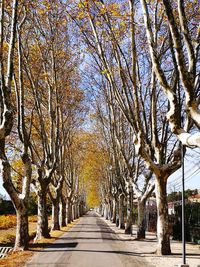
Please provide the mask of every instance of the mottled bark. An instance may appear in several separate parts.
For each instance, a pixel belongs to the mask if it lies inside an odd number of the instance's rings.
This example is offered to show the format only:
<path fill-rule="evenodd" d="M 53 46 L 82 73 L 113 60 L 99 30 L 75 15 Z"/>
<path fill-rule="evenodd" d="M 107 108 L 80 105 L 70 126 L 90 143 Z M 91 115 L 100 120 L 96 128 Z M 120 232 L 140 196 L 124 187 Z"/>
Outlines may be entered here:
<path fill-rule="evenodd" d="M 77 217 L 75 218 L 79 218 L 80 217 L 79 204 L 77 202 L 76 207 L 76 213 Z"/>
<path fill-rule="evenodd" d="M 54 201 L 53 200 L 52 207 L 52 219 L 51 230 L 60 230 L 59 217 L 60 206 L 59 203 L 59 198 L 57 199 Z"/>
<path fill-rule="evenodd" d="M 16 236 L 14 250 L 24 250 L 28 248 L 29 239 L 28 222 L 28 211 L 27 206 L 21 205 L 21 207 L 16 210 L 17 221 Z"/>
<path fill-rule="evenodd" d="M 156 191 L 157 211 L 158 216 L 157 221 L 157 240 L 158 238 L 157 253 L 159 255 L 167 255 L 171 254 L 170 241 L 169 227 L 168 218 L 168 213 L 167 196 L 166 187 L 167 183 L 167 179 L 164 178 L 166 177 L 157 177 L 156 180 Z"/>
<path fill-rule="evenodd" d="M 127 205 L 127 214 L 125 228 L 125 234 L 132 234 L 132 227 L 133 211 L 133 193 L 131 189 L 129 189 Z"/>
<path fill-rule="evenodd" d="M 119 197 L 119 227 L 120 229 L 124 229 L 125 228 L 124 217 L 124 196 L 122 193 Z"/>
<path fill-rule="evenodd" d="M 23 155 L 22 158 L 24 165 L 25 172 L 27 176 L 23 179 L 22 189 L 22 193 L 17 193 L 17 192 L 12 182 L 11 177 L 11 168 L 9 163 L 3 151 L 5 147 L 1 145 L 1 141 L 0 144 L 0 148 L 3 148 L 0 153 L 0 158 L 4 157 L 1 168 L 3 180 L 3 185 L 6 190 L 8 193 L 14 205 L 16 211 L 17 217 L 16 237 L 15 242 L 14 250 L 23 250 L 28 248 L 29 237 L 28 230 L 28 199 L 30 191 L 30 183 L 32 171 L 31 166 L 31 162 L 28 156 L 29 155 Z"/>
<path fill-rule="evenodd" d="M 18 0 L 11 1 L 11 8 L 12 12 L 10 24 L 9 22 L 7 26 L 7 20 L 3 17 L 6 11 L 7 5 L 3 6 L 5 1 L 0 1 L 0 165 L 1 173 L 3 181 L 3 185 L 10 197 L 15 207 L 17 215 L 17 224 L 15 246 L 15 250 L 24 249 L 28 248 L 28 228 L 27 205 L 27 200 L 29 195 L 30 185 L 31 170 L 29 166 L 30 161 L 24 163 L 24 170 L 27 175 L 24 179 L 22 187 L 22 192 L 18 193 L 13 184 L 11 174 L 11 166 L 7 158 L 6 153 L 6 149 L 10 148 L 6 142 L 6 137 L 10 135 L 13 125 L 15 111 L 13 107 L 13 92 L 12 87 L 13 83 L 13 65 L 16 39 L 18 4 Z M 8 50 L 3 48 L 4 46 L 4 42 L 8 43 Z M 4 31 L 9 32 L 9 36 L 5 37 Z M 7 68 L 7 72 L 4 72 L 5 68 Z M 17 112 L 21 112 L 18 109 Z M 21 125 L 23 129 L 24 125 Z"/>
<path fill-rule="evenodd" d="M 70 200 L 68 198 L 67 205 L 67 223 L 71 223 L 73 221 L 72 214 L 72 204 Z"/>
<path fill-rule="evenodd" d="M 45 191 L 40 190 L 39 192 L 38 190 L 38 215 L 37 226 L 37 230 L 35 240 L 40 239 L 43 237 L 45 238 L 49 238 L 50 236 L 48 226 L 48 220 L 47 207 L 47 203 L 46 201 L 47 195 Z"/>
<path fill-rule="evenodd" d="M 61 216 L 60 224 L 63 228 L 64 227 L 68 224 L 66 224 L 67 212 L 67 208 L 66 201 L 62 196 L 61 199 L 61 207 L 60 214 L 61 212 L 60 218 Z"/>
<path fill-rule="evenodd" d="M 78 203 L 75 203 L 75 218 L 76 220 L 79 216 L 79 207 Z"/>
<path fill-rule="evenodd" d="M 106 205 L 102 204 L 101 205 L 100 213 L 103 218 L 104 215 L 104 210 L 105 206 Z"/>
<path fill-rule="evenodd" d="M 83 216 L 84 214 L 84 204 L 81 203 L 79 206 L 80 216 Z"/>
<path fill-rule="evenodd" d="M 73 220 L 76 220 L 77 216 L 75 215 L 77 214 L 76 211 L 77 213 L 76 207 L 75 203 L 74 205 L 73 203 Z"/>
<path fill-rule="evenodd" d="M 109 199 L 109 200 L 108 204 L 109 202 L 108 207 L 108 219 L 111 220 L 112 220 L 113 208 L 113 203 L 111 199 Z"/>
<path fill-rule="evenodd" d="M 105 204 L 104 209 L 104 215 L 103 215 L 106 220 L 110 219 L 109 218 L 109 215 L 108 204 Z"/>
<path fill-rule="evenodd" d="M 116 223 L 116 201 L 117 200 L 113 199 L 112 204 L 112 218 L 111 219 L 113 223 Z"/>
<path fill-rule="evenodd" d="M 73 203 L 72 206 L 72 221 L 75 220 L 75 207 Z"/>
<path fill-rule="evenodd" d="M 145 221 L 145 211 L 146 201 L 142 201 L 138 200 L 138 224 L 137 235 L 137 239 L 145 239 L 146 222 Z"/>
<path fill-rule="evenodd" d="M 118 198 L 116 201 L 116 222 L 115 220 L 116 227 L 119 227 L 119 195 Z"/>
<path fill-rule="evenodd" d="M 198 41 L 193 45 L 191 36 L 190 36 L 187 23 L 187 17 L 185 13 L 184 1 L 178 0 L 178 8 L 179 22 L 177 25 L 177 21 L 172 11 L 173 9 L 169 0 L 162 0 L 167 17 L 168 23 L 170 30 L 172 43 L 171 41 L 172 60 L 174 65 L 174 69 L 179 73 L 179 78 L 182 83 L 185 94 L 186 109 L 187 113 L 199 129 L 200 123 L 200 113 L 198 105 L 199 100 L 195 96 L 195 90 L 198 86 L 198 77 L 196 74 L 196 65 L 198 61 L 198 52 L 195 56 L 195 47 L 198 46 Z M 186 132 L 189 130 L 188 125 L 188 121 L 185 122 L 185 127 L 181 126 L 180 121 L 181 115 L 180 110 L 182 109 L 178 100 L 178 96 L 175 91 L 176 81 L 177 83 L 177 77 L 170 84 L 169 80 L 160 64 L 159 57 L 156 52 L 156 44 L 154 38 L 153 28 L 156 29 L 158 25 L 152 25 L 148 9 L 147 1 L 143 0 L 140 0 L 143 11 L 144 22 L 146 29 L 147 40 L 148 40 L 151 59 L 156 76 L 169 101 L 169 109 L 167 116 L 172 132 L 177 135 L 177 137 L 183 145 L 200 147 L 200 133 L 193 133 Z M 197 39 L 199 40 L 200 33 L 197 33 Z M 184 59 L 187 53 L 188 60 Z M 182 44 L 184 39 L 184 45 Z M 181 27 L 182 34 L 180 31 Z"/>

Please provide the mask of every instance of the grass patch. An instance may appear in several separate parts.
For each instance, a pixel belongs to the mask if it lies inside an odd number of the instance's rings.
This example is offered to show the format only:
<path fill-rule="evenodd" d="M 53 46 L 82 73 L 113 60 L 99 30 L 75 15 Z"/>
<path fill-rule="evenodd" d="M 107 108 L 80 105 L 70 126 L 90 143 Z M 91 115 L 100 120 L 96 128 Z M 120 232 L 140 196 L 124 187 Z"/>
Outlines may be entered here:
<path fill-rule="evenodd" d="M 16 232 L 16 215 L 0 215 L 0 245 L 2 245 L 6 244 L 11 246 L 14 245 Z M 29 233 L 30 237 L 34 237 L 36 232 L 37 222 L 37 215 L 33 215 L 35 216 L 29 216 L 28 220 L 29 222 Z"/>
<path fill-rule="evenodd" d="M 0 215 L 0 230 L 6 230 L 12 228 L 16 226 L 16 215 Z M 34 216 L 29 216 L 28 219 L 29 223 L 33 222 L 37 222 L 37 215 L 32 215 Z"/>
<path fill-rule="evenodd" d="M 5 230 L 16 226 L 16 215 L 1 215 L 0 218 L 0 230 Z"/>
<path fill-rule="evenodd" d="M 14 225 L 14 226 L 8 229 L 0 229 L 0 244 L 2 245 L 6 244 L 12 246 L 14 245 L 16 233 L 16 225 Z M 30 237 L 34 236 L 36 232 L 36 226 L 37 224 L 38 223 L 30 221 L 32 222 L 29 222 L 29 233 Z"/>
<path fill-rule="evenodd" d="M 11 253 L 6 257 L 2 259 L 0 259 L 0 266 L 3 267 L 21 267 L 25 265 L 28 259 L 32 256 L 34 252 L 30 251 L 22 251 L 18 252 Z"/>
<path fill-rule="evenodd" d="M 47 245 L 52 243 L 62 235 L 66 232 L 77 223 L 79 219 L 78 219 L 73 222 L 64 227 L 63 226 L 59 232 L 58 230 L 50 232 L 51 236 L 51 238 L 44 238 L 40 240 L 39 240 L 35 243 L 34 244 L 32 239 L 30 242 L 30 246 L 28 247 L 32 250 L 31 251 L 27 250 L 28 251 L 11 252 L 6 258 L 2 259 L 0 259 L 0 267 L 23 267 L 26 263 L 32 257 L 34 253 L 34 249 L 36 251 L 44 249 Z M 31 223 L 33 224 L 37 225 L 35 223 Z"/>

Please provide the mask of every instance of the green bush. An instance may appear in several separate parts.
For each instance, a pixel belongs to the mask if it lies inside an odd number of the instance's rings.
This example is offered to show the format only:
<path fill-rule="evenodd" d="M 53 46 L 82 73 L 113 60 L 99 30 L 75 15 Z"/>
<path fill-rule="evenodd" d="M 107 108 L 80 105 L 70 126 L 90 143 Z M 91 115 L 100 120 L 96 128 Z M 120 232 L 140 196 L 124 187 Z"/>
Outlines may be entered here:
<path fill-rule="evenodd" d="M 200 239 L 200 203 L 189 203 L 185 205 L 185 235 L 186 241 L 190 241 L 198 243 Z M 173 226 L 173 239 L 176 240 L 182 240 L 182 206 L 180 205 L 175 208 L 175 218 L 176 222 Z"/>
<path fill-rule="evenodd" d="M 29 199 L 28 206 L 29 204 L 28 210 L 28 214 L 31 215 L 36 215 L 37 213 L 37 197 L 35 193 L 31 193 Z"/>
<path fill-rule="evenodd" d="M 13 205 L 11 200 L 0 199 L 0 215 L 2 215 L 15 214 L 15 209 Z"/>

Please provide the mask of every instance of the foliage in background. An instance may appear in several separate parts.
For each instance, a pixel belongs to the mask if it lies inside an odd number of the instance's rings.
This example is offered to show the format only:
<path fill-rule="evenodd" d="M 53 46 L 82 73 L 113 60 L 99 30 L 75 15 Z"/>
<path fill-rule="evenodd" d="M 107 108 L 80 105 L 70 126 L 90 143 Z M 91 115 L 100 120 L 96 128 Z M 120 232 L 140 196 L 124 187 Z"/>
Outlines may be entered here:
<path fill-rule="evenodd" d="M 186 235 L 186 241 L 200 242 L 200 203 L 193 203 L 191 204 L 186 204 L 185 209 L 185 225 L 186 231 L 185 229 Z M 182 240 L 182 229 L 181 224 L 182 226 L 181 218 L 182 206 L 180 205 L 175 208 L 175 219 L 176 221 L 173 227 L 173 239 L 176 240 Z"/>
<path fill-rule="evenodd" d="M 169 202 L 178 201 L 182 199 L 182 195 L 181 197 L 182 193 L 180 191 L 178 192 L 174 191 L 176 192 L 173 192 L 169 193 L 167 197 L 168 201 Z M 185 199 L 188 199 L 188 197 L 193 196 L 197 194 L 198 194 L 198 190 L 197 189 L 191 190 L 192 189 L 189 189 L 185 190 Z"/>
<path fill-rule="evenodd" d="M 84 185 L 86 192 L 86 199 L 88 207 L 96 207 L 100 205 L 100 195 L 101 197 L 100 190 L 101 186 L 104 182 L 106 175 L 106 171 L 108 164 L 108 154 L 101 142 L 101 137 L 94 133 L 85 133 L 82 137 L 83 147 L 83 151 L 84 151 L 83 155 L 80 169 L 81 181 Z"/>
<path fill-rule="evenodd" d="M 0 199 L 0 215 L 2 215 L 15 214 L 15 210 L 13 205 L 11 201 L 9 200 Z"/>
<path fill-rule="evenodd" d="M 15 226 L 16 226 L 16 216 L 14 215 L 3 215 L 1 216 L 0 217 L 0 230 L 5 229 L 3 230 L 11 228 Z"/>

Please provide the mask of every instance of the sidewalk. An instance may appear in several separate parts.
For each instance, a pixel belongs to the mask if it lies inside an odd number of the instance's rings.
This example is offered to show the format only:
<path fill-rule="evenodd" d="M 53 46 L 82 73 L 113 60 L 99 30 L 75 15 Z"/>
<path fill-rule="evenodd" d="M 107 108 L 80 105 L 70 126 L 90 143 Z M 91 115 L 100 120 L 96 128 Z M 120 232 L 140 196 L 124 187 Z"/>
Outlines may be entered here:
<path fill-rule="evenodd" d="M 182 264 L 182 243 L 178 241 L 171 240 L 171 247 L 172 255 L 162 256 L 158 256 L 153 253 L 156 251 L 157 242 L 155 234 L 150 232 L 146 233 L 146 240 L 135 240 L 136 236 L 136 226 L 133 226 L 133 236 L 125 235 L 123 229 L 118 229 L 115 224 L 112 223 L 108 220 L 106 220 L 102 217 L 101 217 L 118 236 L 119 236 L 120 240 L 124 240 L 128 246 L 130 246 L 135 252 L 140 253 L 142 257 L 145 257 L 146 261 L 153 267 L 176 267 L 180 264 Z M 200 266 L 200 245 L 196 245 L 189 243 L 191 244 L 186 244 L 186 263 L 191 267 L 195 267 Z"/>

